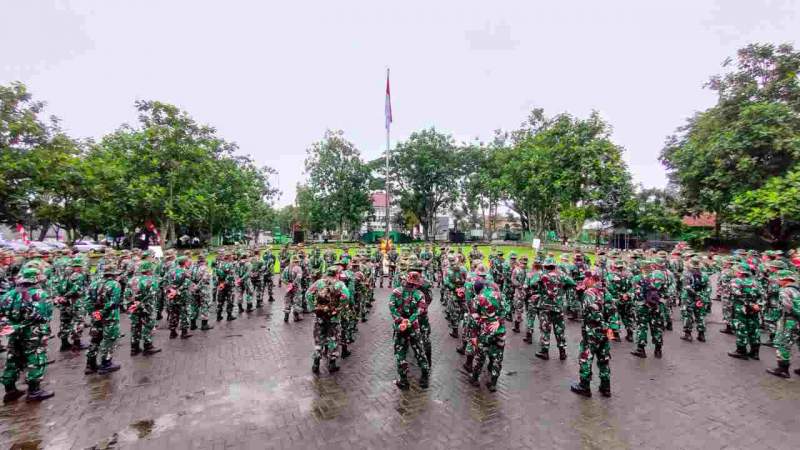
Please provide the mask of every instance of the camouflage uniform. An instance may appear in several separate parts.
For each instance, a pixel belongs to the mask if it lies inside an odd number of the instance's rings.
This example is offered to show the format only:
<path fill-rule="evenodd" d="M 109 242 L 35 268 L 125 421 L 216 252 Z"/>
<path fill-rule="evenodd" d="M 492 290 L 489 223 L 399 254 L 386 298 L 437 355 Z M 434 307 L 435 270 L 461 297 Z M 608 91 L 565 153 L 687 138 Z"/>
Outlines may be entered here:
<path fill-rule="evenodd" d="M 399 256 L 396 249 L 392 247 L 387 254 L 388 264 L 388 271 L 387 275 L 389 279 L 393 281 L 396 273 L 398 260 Z M 382 289 L 383 285 L 383 277 L 381 277 L 380 286 Z"/>
<path fill-rule="evenodd" d="M 480 251 L 477 246 L 473 246 L 472 251 L 469 253 L 470 269 L 474 271 L 478 264 L 483 264 L 483 255 Z"/>
<path fill-rule="evenodd" d="M 274 301 L 273 291 L 274 287 L 274 277 L 273 279 L 275 264 L 276 260 L 271 250 L 269 248 L 263 253 L 262 260 L 262 284 L 266 287 L 269 303 Z"/>
<path fill-rule="evenodd" d="M 214 272 L 214 276 L 216 284 L 214 287 L 217 299 L 217 315 L 216 320 L 221 322 L 222 318 L 223 307 L 225 309 L 228 321 L 236 320 L 233 314 L 234 292 L 234 288 L 236 281 L 235 267 L 230 259 L 232 255 L 226 255 L 222 261 L 215 261 Z"/>
<path fill-rule="evenodd" d="M 389 297 L 389 308 L 393 321 L 393 338 L 394 350 L 398 379 L 396 383 L 400 389 L 408 389 L 408 366 L 406 359 L 409 346 L 414 351 L 417 363 L 421 371 L 420 387 L 427 387 L 429 379 L 429 367 L 420 331 L 419 314 L 427 308 L 422 292 L 418 289 L 422 282 L 422 276 L 417 272 L 411 271 L 406 278 L 403 289 L 395 289 Z"/>
<path fill-rule="evenodd" d="M 190 322 L 190 329 L 195 330 L 197 327 L 196 321 L 201 319 L 201 330 L 209 330 L 213 328 L 208 322 L 211 308 L 212 296 L 211 294 L 213 287 L 211 276 L 208 269 L 205 256 L 201 255 L 195 263 L 189 268 L 191 284 L 190 291 L 190 309 L 191 313 Z"/>
<path fill-rule="evenodd" d="M 773 260 L 766 263 L 766 269 L 762 275 L 762 287 L 765 292 L 766 300 L 763 315 L 764 326 L 768 333 L 768 342 L 764 345 L 774 346 L 777 329 L 777 324 L 781 317 L 783 309 L 779 298 L 780 292 L 780 288 L 777 277 L 777 273 L 782 270 L 786 270 L 787 266 L 783 261 L 777 260 Z"/>
<path fill-rule="evenodd" d="M 505 334 L 504 317 L 511 313 L 504 308 L 500 292 L 495 287 L 485 286 L 475 299 L 476 320 L 480 331 L 476 340 L 477 346 L 475 361 L 472 372 L 471 382 L 474 386 L 479 386 L 479 378 L 484 363 L 488 357 L 487 369 L 491 379 L 485 384 L 490 391 L 495 391 L 497 381 L 501 372 L 505 345 Z"/>
<path fill-rule="evenodd" d="M 40 384 L 46 372 L 48 360 L 47 355 L 47 341 L 50 334 L 49 322 L 52 316 L 52 306 L 48 300 L 46 291 L 36 286 L 41 281 L 39 269 L 31 268 L 22 269 L 20 276 L 16 281 L 16 287 L 6 292 L 0 299 L 0 328 L 10 329 L 11 333 L 8 341 L 6 363 L 1 379 L 6 391 L 4 402 L 14 401 L 24 393 L 16 389 L 16 382 L 21 372 L 27 368 L 28 400 L 42 400 L 52 397 L 54 393 L 41 390 Z"/>
<path fill-rule="evenodd" d="M 560 359 L 566 359 L 566 347 L 564 313 L 564 291 L 575 286 L 575 281 L 570 277 L 557 269 L 554 261 L 550 259 L 544 263 L 544 271 L 537 281 L 536 288 L 538 294 L 536 307 L 539 312 L 540 326 L 540 350 L 535 356 L 545 360 L 549 359 L 550 334 L 552 330 L 558 346 Z"/>
<path fill-rule="evenodd" d="M 83 272 L 83 260 L 78 257 L 68 263 L 73 272 L 61 274 L 61 282 L 56 290 L 58 296 L 54 300 L 60 311 L 60 324 L 58 335 L 61 340 L 61 350 L 76 349 L 83 349 L 88 348 L 80 341 L 84 326 L 83 317 L 84 313 L 83 308 L 85 300 L 86 291 L 89 285 L 89 276 Z M 68 341 L 72 338 L 72 344 Z"/>
<path fill-rule="evenodd" d="M 722 318 L 726 327 L 719 332 L 726 334 L 734 334 L 731 326 L 732 318 L 732 305 L 730 296 L 731 283 L 734 275 L 731 266 L 731 261 L 726 259 L 723 263 L 723 267 L 718 275 L 717 288 L 717 294 L 722 305 Z"/>
<path fill-rule="evenodd" d="M 654 269 L 648 274 L 644 274 L 634 277 L 634 299 L 636 303 L 637 335 L 637 350 L 631 353 L 639 357 L 646 358 L 645 348 L 647 344 L 648 332 L 655 347 L 654 354 L 656 358 L 662 358 L 664 319 L 662 304 L 667 295 L 667 276 L 662 270 Z"/>
<path fill-rule="evenodd" d="M 191 336 L 188 332 L 190 325 L 190 310 L 191 296 L 190 289 L 192 286 L 191 274 L 189 268 L 189 259 L 185 256 L 180 256 L 177 260 L 177 264 L 168 273 L 166 277 L 165 287 L 168 317 L 168 326 L 170 330 L 170 338 L 178 337 L 177 328 L 181 328 L 181 338 L 187 338 Z"/>
<path fill-rule="evenodd" d="M 253 289 L 251 285 L 250 266 L 247 256 L 241 253 L 240 253 L 237 261 L 234 266 L 236 275 L 235 286 L 235 295 L 237 303 L 238 311 L 240 315 L 245 311 L 244 303 L 248 304 L 250 310 L 252 310 L 251 302 Z"/>
<path fill-rule="evenodd" d="M 693 328 L 696 326 L 698 334 L 698 341 L 705 342 L 705 332 L 706 328 L 705 319 L 706 314 L 710 311 L 711 305 L 709 296 L 710 292 L 710 288 L 708 276 L 700 270 L 700 260 L 693 257 L 689 264 L 688 269 L 684 271 L 681 283 L 682 288 L 681 297 L 681 313 L 683 324 L 684 335 L 681 339 L 691 342 Z"/>
<path fill-rule="evenodd" d="M 155 314 L 156 302 L 160 289 L 157 278 L 152 275 L 152 262 L 143 262 L 140 267 L 140 273 L 129 280 L 124 293 L 125 302 L 124 306 L 130 315 L 131 327 L 131 354 L 135 355 L 141 352 L 140 342 L 144 344 L 144 354 L 151 354 L 161 351 L 152 345 L 152 332 L 156 325 Z"/>
<path fill-rule="evenodd" d="M 526 307 L 527 297 L 527 288 L 526 284 L 527 274 L 527 257 L 523 257 L 519 263 L 512 269 L 510 279 L 513 290 L 513 316 L 514 324 L 513 331 L 517 333 L 520 332 L 520 326 Z"/>
<path fill-rule="evenodd" d="M 629 342 L 633 342 L 633 336 L 635 332 L 636 323 L 634 299 L 632 282 L 632 274 L 627 271 L 623 262 L 617 261 L 612 266 L 612 270 L 606 274 L 606 280 L 605 284 L 607 291 L 611 296 L 615 302 L 616 308 L 626 332 L 625 340 Z"/>
<path fill-rule="evenodd" d="M 731 299 L 733 310 L 732 327 L 736 334 L 736 350 L 728 355 L 739 359 L 759 359 L 760 337 L 759 314 L 763 309 L 764 295 L 759 283 L 752 277 L 749 266 L 743 262 L 736 269 L 737 278 L 731 282 Z"/>
<path fill-rule="evenodd" d="M 119 335 L 119 312 L 122 294 L 120 283 L 115 278 L 119 273 L 119 269 L 109 263 L 104 267 L 103 278 L 93 281 L 88 291 L 88 303 L 91 319 L 90 331 L 91 341 L 87 356 L 86 374 L 98 373 L 105 374 L 118 370 L 120 366 L 112 363 L 113 352 Z M 101 363 L 98 368 L 97 361 L 99 355 Z"/>
<path fill-rule="evenodd" d="M 296 255 L 291 258 L 289 266 L 285 267 L 281 276 L 282 281 L 287 284 L 286 293 L 284 299 L 284 322 L 288 322 L 290 313 L 292 312 L 295 322 L 303 320 L 301 314 L 303 309 L 301 303 L 303 299 L 302 294 L 302 270 L 298 263 L 299 259 Z"/>
<path fill-rule="evenodd" d="M 464 285 L 466 281 L 467 273 L 465 269 L 452 259 L 448 258 L 452 265 L 448 269 L 444 282 L 445 289 L 446 315 L 450 330 L 450 335 L 455 338 L 458 338 L 458 327 L 464 313 L 464 295 L 465 297 Z"/>
<path fill-rule="evenodd" d="M 781 270 L 776 277 L 782 282 L 779 292 L 779 300 L 782 310 L 782 316 L 778 323 L 777 334 L 775 342 L 776 346 L 777 368 L 768 370 L 769 373 L 786 378 L 790 378 L 789 371 L 791 360 L 792 346 L 800 346 L 800 287 L 797 283 L 797 275 L 787 270 Z M 795 373 L 800 376 L 800 369 L 795 369 Z"/>
<path fill-rule="evenodd" d="M 581 341 L 579 347 L 579 383 L 572 386 L 570 390 L 581 395 L 591 396 L 590 383 L 592 376 L 592 367 L 593 361 L 597 361 L 600 383 L 599 391 L 605 396 L 611 396 L 610 383 L 610 351 L 611 347 L 610 340 L 614 331 L 619 329 L 619 320 L 613 299 L 608 293 L 592 284 L 600 280 L 600 274 L 594 273 L 587 278 L 587 282 L 591 285 L 583 292 L 583 313 L 581 329 Z"/>
<path fill-rule="evenodd" d="M 339 344 L 339 339 L 341 334 L 339 313 L 343 302 L 351 295 L 346 285 L 337 279 L 338 269 L 335 265 L 327 268 L 327 275 L 310 286 L 306 295 L 309 310 L 313 311 L 315 318 L 313 333 L 314 343 L 314 351 L 312 357 L 312 371 L 318 374 L 321 357 L 325 357 L 328 361 L 328 372 L 334 372 L 339 370 L 337 363 Z"/>
<path fill-rule="evenodd" d="M 287 243 L 281 250 L 279 254 L 279 265 L 280 263 L 279 269 L 281 274 L 288 268 L 291 260 L 292 254 Z M 283 280 L 280 276 L 278 286 L 280 287 Z"/>

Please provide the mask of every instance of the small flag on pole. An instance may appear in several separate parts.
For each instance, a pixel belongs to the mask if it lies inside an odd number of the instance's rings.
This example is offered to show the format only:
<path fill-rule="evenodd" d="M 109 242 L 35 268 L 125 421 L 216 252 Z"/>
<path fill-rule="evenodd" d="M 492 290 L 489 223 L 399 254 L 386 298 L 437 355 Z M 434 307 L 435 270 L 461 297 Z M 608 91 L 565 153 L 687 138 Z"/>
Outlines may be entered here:
<path fill-rule="evenodd" d="M 389 69 L 387 69 L 386 91 L 385 106 L 385 119 L 386 123 L 385 124 L 387 131 L 390 129 L 390 125 L 392 122 L 392 114 L 391 103 L 390 88 L 389 73 Z"/>

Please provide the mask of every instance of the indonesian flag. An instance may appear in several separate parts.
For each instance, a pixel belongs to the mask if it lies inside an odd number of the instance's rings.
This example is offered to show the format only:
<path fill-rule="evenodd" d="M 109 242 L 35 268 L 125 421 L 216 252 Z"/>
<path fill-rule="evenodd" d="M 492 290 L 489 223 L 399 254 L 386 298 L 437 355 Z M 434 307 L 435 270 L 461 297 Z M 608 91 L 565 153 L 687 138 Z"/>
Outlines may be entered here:
<path fill-rule="evenodd" d="M 16 226 L 16 230 L 24 244 L 28 245 L 30 242 L 28 235 L 26 231 L 22 225 L 18 223 Z"/>
<path fill-rule="evenodd" d="M 390 92 L 389 69 L 387 69 L 386 91 L 385 104 L 385 124 L 387 131 L 390 129 L 390 125 L 392 122 L 392 114 Z"/>

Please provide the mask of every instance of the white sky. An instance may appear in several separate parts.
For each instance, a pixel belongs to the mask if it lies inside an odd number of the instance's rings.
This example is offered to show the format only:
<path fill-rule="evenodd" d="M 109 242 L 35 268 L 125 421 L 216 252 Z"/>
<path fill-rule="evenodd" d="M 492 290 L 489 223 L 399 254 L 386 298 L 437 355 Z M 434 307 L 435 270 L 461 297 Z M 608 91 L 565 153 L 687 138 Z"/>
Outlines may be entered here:
<path fill-rule="evenodd" d="M 749 42 L 796 42 L 800 34 L 800 0 L 468 1 L 295 1 L 277 2 L 235 1 L 90 1 L 0 0 L 0 44 L 0 82 L 25 81 L 37 99 L 48 102 L 47 113 L 58 115 L 73 136 L 97 138 L 136 118 L 133 100 L 155 99 L 173 103 L 187 110 L 197 120 L 217 127 L 221 136 L 238 143 L 242 152 L 280 171 L 274 181 L 284 193 L 278 204 L 292 203 L 296 183 L 304 178 L 302 166 L 308 144 L 321 138 L 326 128 L 343 129 L 368 160 L 379 155 L 385 147 L 384 114 L 385 68 L 391 67 L 394 120 L 392 143 L 405 139 L 412 131 L 432 126 L 452 134 L 457 140 L 490 139 L 495 128 L 515 129 L 533 106 L 543 107 L 548 115 L 566 111 L 583 117 L 596 108 L 614 127 L 614 139 L 626 148 L 626 158 L 637 182 L 650 186 L 664 186 L 666 177 L 657 157 L 665 138 L 694 111 L 713 105 L 713 94 L 700 88 L 710 75 L 720 72 L 721 61 Z"/>

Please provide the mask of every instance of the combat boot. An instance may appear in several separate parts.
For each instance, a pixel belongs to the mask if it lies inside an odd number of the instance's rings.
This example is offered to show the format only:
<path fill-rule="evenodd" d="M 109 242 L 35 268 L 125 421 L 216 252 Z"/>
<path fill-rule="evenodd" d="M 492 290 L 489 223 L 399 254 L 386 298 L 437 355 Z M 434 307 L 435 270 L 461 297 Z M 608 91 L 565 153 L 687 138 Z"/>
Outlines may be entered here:
<path fill-rule="evenodd" d="M 800 367 L 799 369 L 795 369 L 793 372 L 797 375 L 800 376 Z"/>
<path fill-rule="evenodd" d="M 466 357 L 466 361 L 462 367 L 466 372 L 471 373 L 473 369 L 473 365 L 474 355 L 469 355 Z"/>
<path fill-rule="evenodd" d="M 748 355 L 750 359 L 756 360 L 760 360 L 759 353 L 760 345 L 758 344 L 753 344 L 752 346 L 751 344 L 751 349 Z"/>
<path fill-rule="evenodd" d="M 271 294 L 268 299 L 269 302 L 274 302 L 275 300 L 273 296 Z"/>
<path fill-rule="evenodd" d="M 132 341 L 131 345 L 130 356 L 135 356 L 141 353 L 141 348 L 138 342 L 134 343 Z"/>
<path fill-rule="evenodd" d="M 746 347 L 743 347 L 737 346 L 735 352 L 730 352 L 729 351 L 728 356 L 738 359 L 744 359 L 744 360 L 748 359 L 748 355 L 747 352 Z"/>
<path fill-rule="evenodd" d="M 684 334 L 680 339 L 681 339 L 688 342 L 692 342 L 694 340 L 690 331 L 685 331 Z"/>
<path fill-rule="evenodd" d="M 227 314 L 226 321 L 232 321 L 236 320 L 236 316 L 235 318 L 232 314 Z"/>
<path fill-rule="evenodd" d="M 340 370 L 340 368 L 337 364 L 335 359 L 330 359 L 328 363 L 328 372 L 330 373 L 334 373 Z"/>
<path fill-rule="evenodd" d="M 157 314 L 156 319 L 157 321 L 161 321 L 163 319 L 163 315 L 162 311 L 158 311 Z"/>
<path fill-rule="evenodd" d="M 210 330 L 214 328 L 214 326 L 209 324 L 208 320 L 202 320 L 200 329 L 203 331 L 205 331 Z"/>
<path fill-rule="evenodd" d="M 520 322 L 518 321 L 514 321 L 514 325 L 512 331 L 516 333 L 519 333 L 520 331 Z"/>
<path fill-rule="evenodd" d="M 196 319 L 190 321 L 190 329 L 192 330 L 196 330 L 197 328 L 197 323 Z"/>
<path fill-rule="evenodd" d="M 774 348 L 775 346 L 774 340 L 775 338 L 775 333 L 769 333 L 768 340 L 767 342 L 763 344 L 769 347 Z"/>
<path fill-rule="evenodd" d="M 92 359 L 87 358 L 87 362 L 84 374 L 88 375 L 96 373 L 98 369 L 97 361 L 96 358 L 90 358 Z"/>
<path fill-rule="evenodd" d="M 549 360 L 549 353 L 548 349 L 546 349 L 542 348 L 539 352 L 537 352 L 534 356 L 543 360 Z"/>
<path fill-rule="evenodd" d="M 72 347 L 72 349 L 76 351 L 80 351 L 88 349 L 89 345 L 84 343 L 78 338 L 79 339 L 73 340 Z"/>
<path fill-rule="evenodd" d="M 601 380 L 599 389 L 598 389 L 601 394 L 606 397 L 611 397 L 611 393 L 610 380 Z"/>
<path fill-rule="evenodd" d="M 567 359 L 567 355 L 566 350 L 565 348 L 559 348 L 559 359 L 562 360 L 562 361 Z"/>
<path fill-rule="evenodd" d="M 239 304 L 237 305 L 239 314 L 242 314 L 244 312 L 244 308 L 242 304 Z"/>
<path fill-rule="evenodd" d="M 654 357 L 658 359 L 661 359 L 663 355 L 662 350 L 662 346 L 660 345 L 656 345 L 654 351 Z"/>
<path fill-rule="evenodd" d="M 491 392 L 496 392 L 497 388 L 496 386 L 497 382 L 497 376 L 492 376 L 488 382 L 486 384 L 487 389 Z"/>
<path fill-rule="evenodd" d="M 155 354 L 162 351 L 160 348 L 155 348 L 152 343 L 145 343 L 144 346 L 143 354 L 147 356 Z"/>
<path fill-rule="evenodd" d="M 216 317 L 217 322 L 218 321 L 222 321 L 223 320 L 223 316 L 221 312 L 219 312 Z"/>
<path fill-rule="evenodd" d="M 721 330 L 720 329 L 720 333 L 732 335 L 734 334 L 733 330 L 731 328 L 730 324 L 726 324 L 726 327 Z"/>
<path fill-rule="evenodd" d="M 630 330 L 626 331 L 625 340 L 628 342 L 633 342 L 633 334 Z"/>
<path fill-rule="evenodd" d="M 462 343 L 462 345 L 458 346 L 456 350 L 457 353 L 463 355 L 465 354 L 466 343 Z"/>
<path fill-rule="evenodd" d="M 425 344 L 425 349 L 426 357 L 428 361 L 429 367 L 432 367 L 432 346 L 429 342 Z"/>
<path fill-rule="evenodd" d="M 458 329 L 454 329 L 450 332 L 450 336 L 453 338 L 458 338 L 459 336 L 459 334 Z"/>
<path fill-rule="evenodd" d="M 263 301 L 264 300 L 260 299 L 256 302 L 256 308 L 262 308 L 263 306 Z"/>
<path fill-rule="evenodd" d="M 621 342 L 621 339 L 619 331 L 615 330 L 613 332 L 613 341 L 617 342 Z"/>
<path fill-rule="evenodd" d="M 67 351 L 72 350 L 72 344 L 69 342 L 68 337 L 62 337 L 61 340 L 61 345 L 59 349 L 61 351 Z"/>
<path fill-rule="evenodd" d="M 673 331 L 673 327 L 672 320 L 668 320 L 666 323 L 665 331 Z"/>
<path fill-rule="evenodd" d="M 766 372 L 779 377 L 784 378 L 790 378 L 789 369 L 790 365 L 790 361 L 777 361 L 777 367 L 772 369 L 767 369 Z"/>
<path fill-rule="evenodd" d="M 642 358 L 646 358 L 647 357 L 646 353 L 645 348 L 643 345 L 639 345 L 635 351 L 631 352 L 632 355 Z"/>
<path fill-rule="evenodd" d="M 187 339 L 193 335 L 189 333 L 187 329 L 182 329 L 181 331 L 180 338 L 183 339 Z"/>
<path fill-rule="evenodd" d="M 587 397 L 591 397 L 592 395 L 589 384 L 589 380 L 585 380 L 581 379 L 578 383 L 574 383 L 570 386 L 570 390 L 575 393 Z"/>
<path fill-rule="evenodd" d="M 347 346 L 348 345 L 343 345 L 341 354 L 342 358 L 346 358 L 350 356 L 352 354 L 349 350 Z"/>
<path fill-rule="evenodd" d="M 176 330 L 174 329 L 170 329 L 169 339 L 174 339 L 178 337 L 178 334 Z"/>
<path fill-rule="evenodd" d="M 478 370 L 474 370 L 474 367 L 473 369 L 472 375 L 470 381 L 470 382 L 473 386 L 478 387 L 480 386 L 479 379 L 480 373 Z"/>
<path fill-rule="evenodd" d="M 429 387 L 429 371 L 422 371 L 421 376 L 419 382 L 419 387 L 424 389 Z"/>
<path fill-rule="evenodd" d="M 297 322 L 302 321 L 303 319 L 301 315 L 297 312 L 294 312 L 293 315 L 294 321 Z"/>
<path fill-rule="evenodd" d="M 287 312 L 284 313 L 284 317 L 283 321 L 288 323 L 289 321 L 289 313 Z"/>
<path fill-rule="evenodd" d="M 253 305 L 248 303 L 247 305 L 246 312 L 250 313 L 251 312 L 254 310 L 253 306 L 251 306 Z"/>
<path fill-rule="evenodd" d="M 3 398 L 3 403 L 7 403 L 15 401 L 24 395 L 25 395 L 25 391 L 19 390 L 17 389 L 15 384 L 6 384 L 5 387 L 5 394 Z"/>
<path fill-rule="evenodd" d="M 26 401 L 31 402 L 38 401 L 42 401 L 50 398 L 54 396 L 54 392 L 46 391 L 40 388 L 40 384 L 37 380 L 36 382 L 29 382 L 28 393 L 27 391 Z"/>
<path fill-rule="evenodd" d="M 320 358 L 313 358 L 312 365 L 312 373 L 317 374 L 319 374 L 320 370 Z"/>
<path fill-rule="evenodd" d="M 103 360 L 97 371 L 98 374 L 103 375 L 111 373 L 117 371 L 121 368 L 121 365 L 113 363 L 111 359 Z"/>
<path fill-rule="evenodd" d="M 530 331 L 526 331 L 525 337 L 522 341 L 528 344 L 532 344 L 532 332 Z"/>
<path fill-rule="evenodd" d="M 398 389 L 403 390 L 407 390 L 411 387 L 406 379 L 399 379 L 401 380 L 396 380 L 395 383 Z"/>
<path fill-rule="evenodd" d="M 698 334 L 697 338 L 698 342 L 706 342 L 705 333 L 706 332 L 699 331 Z"/>

